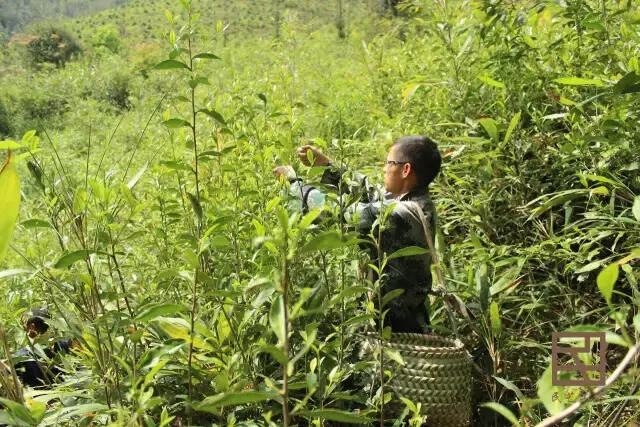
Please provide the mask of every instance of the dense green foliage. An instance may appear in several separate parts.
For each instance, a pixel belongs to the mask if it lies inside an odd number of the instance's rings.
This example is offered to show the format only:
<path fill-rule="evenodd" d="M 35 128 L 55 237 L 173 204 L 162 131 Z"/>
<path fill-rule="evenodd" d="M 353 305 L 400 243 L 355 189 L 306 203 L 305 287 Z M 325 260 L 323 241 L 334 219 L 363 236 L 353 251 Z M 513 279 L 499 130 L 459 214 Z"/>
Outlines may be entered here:
<path fill-rule="evenodd" d="M 459 319 L 460 331 L 477 363 L 475 422 L 480 425 L 532 425 L 568 407 L 587 390 L 551 385 L 551 333 L 558 331 L 605 331 L 608 340 L 607 365 L 610 375 L 640 340 L 638 269 L 640 254 L 640 64 L 640 10 L 635 3 L 600 0 L 493 2 L 411 0 L 399 3 L 391 15 L 379 1 L 338 2 L 242 0 L 207 8 L 203 2 L 133 2 L 64 25 L 82 42 L 83 54 L 61 66 L 27 65 L 28 48 L 15 43 L 1 53 L 0 134 L 17 140 L 31 128 L 39 137 L 28 134 L 19 149 L 5 141 L 1 147 L 17 150 L 22 189 L 19 223 L 0 272 L 5 303 L 0 309 L 11 345 L 23 345 L 25 337 L 17 319 L 28 306 L 46 304 L 55 314 L 56 333 L 77 339 L 81 347 L 63 361 L 69 374 L 55 392 L 26 391 L 28 412 L 12 403 L 5 417 L 20 418 L 27 425 L 110 423 L 114 425 L 223 424 L 272 425 L 375 420 L 381 407 L 379 380 L 367 375 L 373 362 L 358 358 L 359 332 L 379 315 L 366 291 L 380 289 L 360 274 L 366 262 L 340 213 L 351 200 L 336 199 L 336 208 L 302 215 L 286 204 L 286 183 L 275 180 L 270 170 L 278 164 L 292 164 L 303 179 L 315 183 L 321 171 L 300 166 L 293 150 L 304 143 L 316 144 L 341 164 L 378 178 L 386 149 L 397 136 L 428 133 L 438 141 L 445 163 L 432 189 L 440 220 L 437 241 L 448 287 L 463 299 L 475 320 Z M 577 425 L 621 425 L 639 415 L 637 358 L 616 382 L 571 415 Z M 441 298 L 431 298 L 432 322 L 440 333 L 450 334 Z M 414 416 L 409 404 L 397 421 Z"/>

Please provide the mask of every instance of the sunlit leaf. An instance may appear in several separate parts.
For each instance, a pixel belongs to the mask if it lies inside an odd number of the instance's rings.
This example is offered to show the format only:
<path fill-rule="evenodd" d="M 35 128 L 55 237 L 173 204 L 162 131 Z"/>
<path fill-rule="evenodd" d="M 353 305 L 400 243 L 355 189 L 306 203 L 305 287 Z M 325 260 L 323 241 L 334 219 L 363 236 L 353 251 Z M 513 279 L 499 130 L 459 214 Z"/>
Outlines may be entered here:
<path fill-rule="evenodd" d="M 555 82 L 566 85 L 587 86 L 604 86 L 604 84 L 601 80 L 595 79 L 590 79 L 575 77 L 561 77 L 563 78 L 558 78 L 554 80 Z"/>
<path fill-rule="evenodd" d="M 479 76 L 478 79 L 489 85 L 497 88 L 504 89 L 506 88 L 505 84 L 499 81 L 495 80 L 490 77 L 486 75 L 482 75 L 484 76 Z"/>
<path fill-rule="evenodd" d="M 562 389 L 562 387 L 552 385 L 552 365 L 550 364 L 545 370 L 541 377 L 537 380 L 537 394 L 547 410 L 551 415 L 555 415 L 565 409 L 565 407 L 561 400 L 557 398 L 558 394 Z"/>
<path fill-rule="evenodd" d="M 636 196 L 633 203 L 632 212 L 636 220 L 640 222 L 640 196 Z"/>
<path fill-rule="evenodd" d="M 35 228 L 50 228 L 51 226 L 49 222 L 47 221 L 35 218 L 34 218 L 21 222 L 22 226 L 28 229 Z"/>
<path fill-rule="evenodd" d="M 184 310 L 184 306 L 177 304 L 158 304 L 147 307 L 138 314 L 135 319 L 138 322 L 147 322 L 161 316 L 165 316 L 174 315 Z"/>
<path fill-rule="evenodd" d="M 500 334 L 501 328 L 501 323 L 498 305 L 496 301 L 492 301 L 489 307 L 489 313 L 490 321 L 493 333 L 496 336 Z"/>
<path fill-rule="evenodd" d="M 321 250 L 326 251 L 331 250 L 342 247 L 349 244 L 341 239 L 340 233 L 333 231 L 328 231 L 315 236 L 304 246 L 300 249 L 300 253 L 308 252 L 317 250 Z"/>
<path fill-rule="evenodd" d="M 517 126 L 520 120 L 521 114 L 520 110 L 519 112 L 515 114 L 511 120 L 507 130 L 504 137 L 502 144 L 503 146 L 507 144 L 509 141 L 513 132 Z"/>
<path fill-rule="evenodd" d="M 403 257 L 413 256 L 426 254 L 430 251 L 424 248 L 416 246 L 410 246 L 399 249 L 395 252 L 387 257 L 388 260 Z"/>
<path fill-rule="evenodd" d="M 619 268 L 618 263 L 612 263 L 606 267 L 598 274 L 597 279 L 597 284 L 598 288 L 605 299 L 607 303 L 611 303 L 611 299 L 615 283 L 617 280 L 619 273 Z"/>
<path fill-rule="evenodd" d="M 479 121 L 489 136 L 493 141 L 498 141 L 498 132 L 495 120 L 494 120 L 490 118 L 483 118 L 479 120 Z"/>
<path fill-rule="evenodd" d="M 20 199 L 20 181 L 13 162 L 11 153 L 10 151 L 7 161 L 0 171 L 0 261 L 3 259 L 7 251 L 11 237 L 12 236 L 19 211 Z"/>
<path fill-rule="evenodd" d="M 149 163 L 147 162 L 146 162 L 143 167 L 140 168 L 140 169 L 132 178 L 127 184 L 128 189 L 132 189 L 137 183 L 140 179 L 147 169 Z"/>
<path fill-rule="evenodd" d="M 171 129 L 175 128 L 184 127 L 191 127 L 191 124 L 187 121 L 183 119 L 179 118 L 172 118 L 170 119 L 163 122 L 163 123 L 166 127 Z"/>

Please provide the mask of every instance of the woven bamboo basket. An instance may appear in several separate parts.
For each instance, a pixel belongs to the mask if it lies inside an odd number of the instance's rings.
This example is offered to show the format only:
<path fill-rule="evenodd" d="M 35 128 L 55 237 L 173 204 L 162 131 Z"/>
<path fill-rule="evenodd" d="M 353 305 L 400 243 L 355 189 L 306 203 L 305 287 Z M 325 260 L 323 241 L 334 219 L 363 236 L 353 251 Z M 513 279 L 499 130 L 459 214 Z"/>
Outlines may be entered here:
<path fill-rule="evenodd" d="M 383 347 L 399 352 L 404 361 L 404 365 L 394 364 L 393 373 L 389 386 L 398 397 L 405 397 L 416 403 L 421 402 L 422 414 L 427 416 L 427 426 L 460 427 L 470 425 L 471 413 L 472 359 L 459 339 L 450 338 L 434 335 L 410 333 L 392 333 L 390 340 L 383 341 Z M 376 333 L 367 333 L 365 339 L 368 348 L 373 351 L 377 345 L 378 337 Z"/>

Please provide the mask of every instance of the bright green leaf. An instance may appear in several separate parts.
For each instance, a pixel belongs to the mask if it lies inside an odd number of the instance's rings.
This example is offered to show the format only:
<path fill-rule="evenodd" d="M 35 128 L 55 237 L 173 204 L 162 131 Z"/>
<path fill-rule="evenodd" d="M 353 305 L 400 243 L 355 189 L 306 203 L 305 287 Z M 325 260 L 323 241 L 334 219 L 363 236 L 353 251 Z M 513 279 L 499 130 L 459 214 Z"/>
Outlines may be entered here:
<path fill-rule="evenodd" d="M 558 78 L 554 80 L 555 82 L 566 85 L 587 86 L 604 86 L 603 81 L 596 79 L 588 79 L 576 77 L 561 77 L 563 78 Z"/>
<path fill-rule="evenodd" d="M 519 112 L 515 114 L 511 120 L 507 130 L 504 137 L 502 144 L 503 146 L 507 144 L 513 132 L 517 126 L 520 120 L 521 116 L 521 112 L 519 110 Z"/>
<path fill-rule="evenodd" d="M 163 316 L 174 315 L 180 312 L 185 308 L 181 305 L 177 304 L 157 304 L 146 308 L 143 310 L 136 316 L 135 321 L 144 323 L 153 320 L 158 317 Z"/>
<path fill-rule="evenodd" d="M 636 220 L 640 222 L 640 196 L 636 196 L 633 203 L 632 212 Z"/>
<path fill-rule="evenodd" d="M 70 266 L 74 263 L 80 260 L 86 259 L 89 255 L 97 252 L 94 250 L 78 250 L 69 253 L 63 256 L 58 260 L 54 266 L 55 268 L 60 269 L 65 268 Z"/>
<path fill-rule="evenodd" d="M 191 124 L 187 121 L 183 119 L 179 118 L 171 118 L 171 119 L 164 121 L 163 124 L 168 128 L 173 129 L 171 128 L 187 127 L 191 127 Z"/>
<path fill-rule="evenodd" d="M 388 255 L 387 260 L 403 257 L 420 255 L 427 254 L 428 250 L 424 248 L 416 246 L 409 246 L 398 250 L 389 256 Z"/>
<path fill-rule="evenodd" d="M 497 88 L 504 89 L 506 88 L 505 84 L 499 81 L 493 79 L 487 75 L 482 75 L 484 76 L 479 76 L 478 79 L 489 85 Z"/>
<path fill-rule="evenodd" d="M 12 161 L 10 151 L 7 161 L 0 171 L 0 213 L 0 243 L 0 261 L 4 258 L 12 235 L 19 212 L 20 198 L 20 181 L 16 171 L 14 163 Z"/>
<path fill-rule="evenodd" d="M 493 301 L 489 307 L 489 313 L 491 325 L 494 335 L 499 335 L 501 328 L 501 322 L 499 312 L 499 308 L 497 302 Z"/>
<path fill-rule="evenodd" d="M 617 263 L 612 263 L 606 267 L 598 274 L 597 279 L 597 286 L 607 302 L 610 303 L 615 283 L 617 280 L 619 272 L 619 267 Z"/>
<path fill-rule="evenodd" d="M 490 118 L 483 118 L 479 120 L 479 121 L 489 136 L 493 141 L 498 141 L 498 132 L 495 120 L 494 120 Z"/>

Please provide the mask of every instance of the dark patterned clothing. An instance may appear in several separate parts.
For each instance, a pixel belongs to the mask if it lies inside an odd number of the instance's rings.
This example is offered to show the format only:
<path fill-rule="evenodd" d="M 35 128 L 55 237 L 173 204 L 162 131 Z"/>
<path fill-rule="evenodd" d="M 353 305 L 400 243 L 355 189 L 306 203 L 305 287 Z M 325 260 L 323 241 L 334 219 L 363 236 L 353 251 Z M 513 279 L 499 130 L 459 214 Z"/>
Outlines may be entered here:
<path fill-rule="evenodd" d="M 387 218 L 381 237 L 381 250 L 389 256 L 400 249 L 411 246 L 418 246 L 426 249 L 427 245 L 422 222 L 412 202 L 416 202 L 426 217 L 431 230 L 435 230 L 436 221 L 434 206 L 429 194 L 428 188 L 414 190 L 395 199 L 381 188 L 370 184 L 366 176 L 359 174 L 352 174 L 353 179 L 343 171 L 331 166 L 324 172 L 321 182 L 328 189 L 338 190 L 340 185 L 343 194 L 360 194 L 360 200 L 349 207 L 348 217 L 357 216 L 357 230 L 363 236 L 367 236 L 372 230 L 377 237 L 380 212 L 385 212 L 388 207 L 394 205 Z M 393 332 L 425 332 L 429 321 L 429 315 L 425 303 L 428 294 L 431 289 L 430 254 L 396 258 L 389 260 L 383 272 L 387 275 L 383 285 L 383 294 L 396 289 L 404 289 L 404 293 L 390 303 L 390 309 L 385 319 L 385 325 L 391 326 Z M 292 183 L 290 192 L 299 200 L 299 207 L 305 210 L 323 206 L 325 201 L 325 194 L 320 190 L 311 186 L 302 185 L 300 181 Z M 373 260 L 377 260 L 377 249 L 372 243 L 363 245 L 369 252 Z M 375 276 L 371 270 L 370 279 L 375 280 Z"/>

